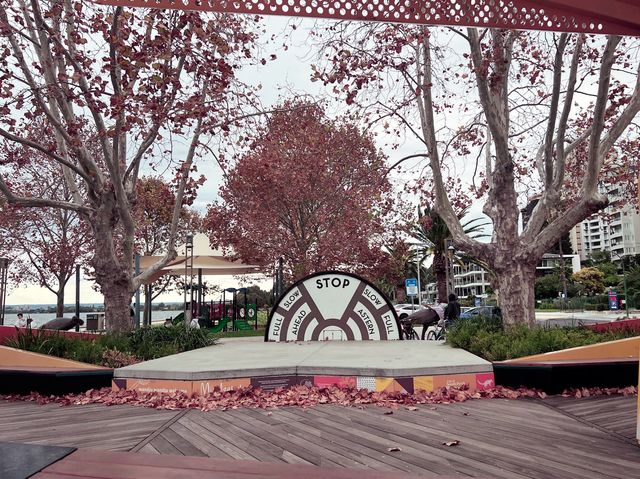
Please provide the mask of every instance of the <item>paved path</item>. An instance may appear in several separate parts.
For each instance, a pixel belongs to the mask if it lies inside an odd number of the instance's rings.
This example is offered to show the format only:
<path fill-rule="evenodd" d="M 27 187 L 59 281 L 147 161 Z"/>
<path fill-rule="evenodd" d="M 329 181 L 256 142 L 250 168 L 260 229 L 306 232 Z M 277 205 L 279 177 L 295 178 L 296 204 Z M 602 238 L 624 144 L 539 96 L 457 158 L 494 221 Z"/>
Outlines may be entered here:
<path fill-rule="evenodd" d="M 0 402 L 0 440 L 85 447 L 103 450 L 129 450 L 142 453 L 208 457 L 224 460 L 258 461 L 362 470 L 366 478 L 366 470 L 392 471 L 416 474 L 502 478 L 550 478 L 587 477 L 617 478 L 640 477 L 640 448 L 633 444 L 631 428 L 635 423 L 635 397 L 606 397 L 582 399 L 553 398 L 547 401 L 494 399 L 435 406 L 421 406 L 415 412 L 402 408 L 393 411 L 373 406 L 364 409 L 324 406 L 309 409 L 289 408 L 269 410 L 247 409 L 205 412 L 196 410 L 164 411 L 124 406 L 106 407 L 98 405 L 62 407 L 21 402 Z M 448 447 L 442 443 L 459 439 L 459 445 Z"/>

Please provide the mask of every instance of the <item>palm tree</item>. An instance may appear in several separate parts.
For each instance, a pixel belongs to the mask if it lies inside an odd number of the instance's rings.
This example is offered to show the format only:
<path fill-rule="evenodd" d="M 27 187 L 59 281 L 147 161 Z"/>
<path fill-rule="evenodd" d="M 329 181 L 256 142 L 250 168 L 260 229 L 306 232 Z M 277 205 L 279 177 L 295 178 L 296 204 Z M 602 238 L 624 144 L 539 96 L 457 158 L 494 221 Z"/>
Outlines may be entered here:
<path fill-rule="evenodd" d="M 410 225 L 410 233 L 413 239 L 420 243 L 416 250 L 417 254 L 424 260 L 428 255 L 433 255 L 432 269 L 436 279 L 438 302 L 447 302 L 446 251 L 446 240 L 451 237 L 449 230 L 442 218 L 437 214 L 431 206 L 427 205 L 422 212 L 418 207 L 418 221 Z M 483 227 L 490 223 L 482 222 L 482 218 L 476 218 L 463 222 L 461 221 L 468 212 L 468 208 L 464 208 L 457 215 L 466 234 L 473 238 L 487 237 L 482 232 Z M 462 253 L 456 253 L 457 258 L 462 261 L 474 262 L 486 268 L 486 265 Z"/>
<path fill-rule="evenodd" d="M 399 302 L 405 301 L 405 279 L 411 277 L 416 277 L 417 271 L 416 258 L 418 257 L 418 253 L 405 239 L 395 238 L 382 248 L 383 257 L 377 266 L 377 270 L 373 276 L 377 279 L 376 284 L 386 294 Z M 427 273 L 425 268 L 421 266 L 420 271 L 421 277 L 426 277 Z"/>

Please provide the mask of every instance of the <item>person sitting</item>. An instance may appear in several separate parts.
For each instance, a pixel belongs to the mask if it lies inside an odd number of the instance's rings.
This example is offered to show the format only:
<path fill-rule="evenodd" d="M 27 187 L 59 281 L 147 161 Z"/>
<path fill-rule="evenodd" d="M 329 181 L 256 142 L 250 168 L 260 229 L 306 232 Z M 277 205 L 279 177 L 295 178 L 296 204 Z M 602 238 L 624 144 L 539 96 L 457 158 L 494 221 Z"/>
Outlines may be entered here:
<path fill-rule="evenodd" d="M 72 318 L 66 318 L 62 317 L 51 320 L 41 326 L 41 329 L 57 330 L 62 331 L 67 331 L 84 324 L 83 320 L 74 315 Z"/>
<path fill-rule="evenodd" d="M 15 325 L 16 327 L 21 328 L 30 328 L 35 327 L 35 322 L 34 324 L 32 317 L 26 318 L 25 319 L 23 313 L 18 313 L 17 318 Z"/>

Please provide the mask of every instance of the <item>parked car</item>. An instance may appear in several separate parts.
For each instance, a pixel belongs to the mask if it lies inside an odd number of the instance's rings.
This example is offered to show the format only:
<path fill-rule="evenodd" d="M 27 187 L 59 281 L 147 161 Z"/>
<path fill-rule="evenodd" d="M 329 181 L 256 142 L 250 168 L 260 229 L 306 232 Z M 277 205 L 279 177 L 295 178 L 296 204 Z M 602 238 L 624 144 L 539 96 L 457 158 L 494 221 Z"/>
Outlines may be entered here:
<path fill-rule="evenodd" d="M 460 317 L 462 319 L 467 319 L 479 316 L 495 318 L 501 318 L 501 311 L 499 307 L 495 306 L 481 306 L 477 307 L 471 308 L 461 312 Z"/>
<path fill-rule="evenodd" d="M 394 308 L 400 320 L 405 318 L 414 312 L 425 308 L 423 306 L 416 304 L 396 304 Z"/>

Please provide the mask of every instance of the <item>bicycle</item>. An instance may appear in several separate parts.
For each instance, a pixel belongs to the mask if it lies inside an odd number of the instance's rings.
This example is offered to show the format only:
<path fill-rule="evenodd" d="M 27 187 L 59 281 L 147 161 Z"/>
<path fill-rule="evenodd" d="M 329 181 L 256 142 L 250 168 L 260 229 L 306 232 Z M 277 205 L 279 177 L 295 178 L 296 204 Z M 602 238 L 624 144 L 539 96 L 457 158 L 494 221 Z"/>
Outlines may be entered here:
<path fill-rule="evenodd" d="M 412 321 L 408 320 L 404 318 L 400 320 L 404 339 L 411 340 L 419 340 L 420 337 L 413 327 Z"/>
<path fill-rule="evenodd" d="M 447 320 L 439 320 L 431 330 L 427 332 L 426 340 L 445 340 L 447 331 Z"/>

